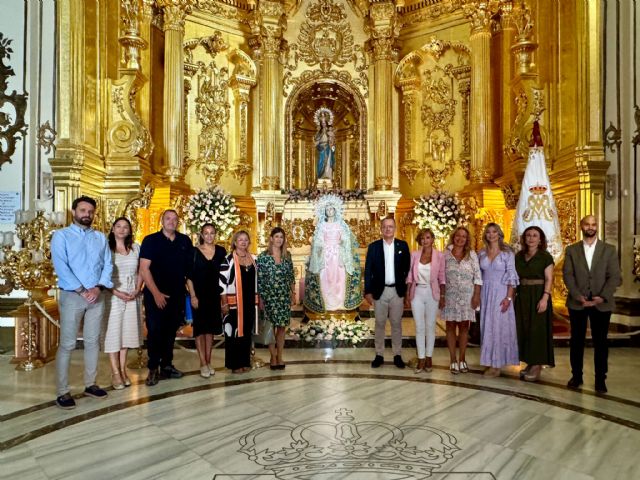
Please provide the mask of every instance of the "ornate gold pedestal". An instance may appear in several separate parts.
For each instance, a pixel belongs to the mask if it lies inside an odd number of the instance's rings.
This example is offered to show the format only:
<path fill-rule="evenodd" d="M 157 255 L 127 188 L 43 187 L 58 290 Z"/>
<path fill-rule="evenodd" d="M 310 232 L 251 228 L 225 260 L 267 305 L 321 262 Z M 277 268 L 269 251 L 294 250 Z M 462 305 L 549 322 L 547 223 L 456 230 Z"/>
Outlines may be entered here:
<path fill-rule="evenodd" d="M 28 371 L 35 369 L 54 359 L 59 341 L 59 330 L 36 306 L 36 301 L 48 315 L 54 318 L 58 318 L 58 308 L 55 299 L 47 295 L 45 290 L 34 291 L 32 297 L 11 313 L 15 319 L 15 354 L 10 363 L 18 364 L 16 369 Z M 29 358 L 29 347 L 28 342 L 31 337 L 32 358 Z M 31 318 L 31 336 L 29 332 L 29 318 Z M 31 314 L 28 313 L 31 308 Z"/>
<path fill-rule="evenodd" d="M 341 321 L 354 322 L 359 315 L 359 309 L 349 310 L 340 310 L 323 313 L 322 314 L 313 312 L 309 310 L 305 309 L 305 314 L 310 320 L 331 321 Z"/>

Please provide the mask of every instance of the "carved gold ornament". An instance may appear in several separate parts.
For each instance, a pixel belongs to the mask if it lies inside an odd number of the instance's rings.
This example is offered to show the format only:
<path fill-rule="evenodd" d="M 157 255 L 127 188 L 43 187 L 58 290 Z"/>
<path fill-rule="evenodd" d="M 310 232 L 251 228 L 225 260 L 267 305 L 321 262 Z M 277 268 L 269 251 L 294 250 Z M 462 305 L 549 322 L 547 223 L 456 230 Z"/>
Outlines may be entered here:
<path fill-rule="evenodd" d="M 48 120 L 40 126 L 38 132 L 37 137 L 38 141 L 38 145 L 44 149 L 44 153 L 47 154 L 51 153 L 52 149 L 54 148 L 54 144 L 57 134 L 56 130 L 51 126 Z"/>
<path fill-rule="evenodd" d="M 558 199 L 556 203 L 557 207 L 558 215 L 560 222 L 561 237 L 563 245 L 567 246 L 575 242 L 577 238 L 577 231 L 576 227 L 577 223 L 576 213 L 577 209 L 577 204 L 575 196 L 570 198 Z"/>
<path fill-rule="evenodd" d="M 347 19 L 344 5 L 336 3 L 332 0 L 320 0 L 311 3 L 306 12 L 306 19 L 302 26 L 297 39 L 299 47 L 299 58 L 310 66 L 319 65 L 322 71 L 329 71 L 333 65 L 342 67 L 352 59 L 354 48 L 351 27 Z"/>
<path fill-rule="evenodd" d="M 27 93 L 18 94 L 15 90 L 10 94 L 6 93 L 9 77 L 15 76 L 14 70 L 8 65 L 4 63 L 4 58 L 9 59 L 13 52 L 11 46 L 12 40 L 3 36 L 0 31 L 0 169 L 5 162 L 11 163 L 11 156 L 15 153 L 17 142 L 27 134 L 27 126 L 25 122 L 25 114 L 27 106 Z"/>

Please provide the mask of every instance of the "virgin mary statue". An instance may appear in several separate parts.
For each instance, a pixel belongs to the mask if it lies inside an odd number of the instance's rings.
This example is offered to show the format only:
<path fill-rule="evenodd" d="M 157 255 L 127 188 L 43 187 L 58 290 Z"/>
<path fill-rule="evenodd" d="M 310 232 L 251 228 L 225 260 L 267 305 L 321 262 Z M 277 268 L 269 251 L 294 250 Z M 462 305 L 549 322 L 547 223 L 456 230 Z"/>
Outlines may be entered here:
<path fill-rule="evenodd" d="M 317 164 L 316 169 L 317 179 L 327 179 L 331 180 L 333 176 L 333 170 L 335 166 L 335 134 L 333 126 L 333 114 L 329 108 L 321 107 L 314 113 L 314 121 L 317 127 L 317 131 L 314 137 L 314 140 L 317 152 Z"/>
<path fill-rule="evenodd" d="M 316 226 L 312 242 L 311 253 L 306 271 L 305 282 L 304 307 L 316 314 L 357 309 L 362 301 L 362 295 L 360 286 L 361 272 L 359 256 L 357 252 L 358 244 L 355 237 L 346 223 L 343 219 L 343 201 L 337 196 L 330 194 L 319 197 L 315 208 Z"/>

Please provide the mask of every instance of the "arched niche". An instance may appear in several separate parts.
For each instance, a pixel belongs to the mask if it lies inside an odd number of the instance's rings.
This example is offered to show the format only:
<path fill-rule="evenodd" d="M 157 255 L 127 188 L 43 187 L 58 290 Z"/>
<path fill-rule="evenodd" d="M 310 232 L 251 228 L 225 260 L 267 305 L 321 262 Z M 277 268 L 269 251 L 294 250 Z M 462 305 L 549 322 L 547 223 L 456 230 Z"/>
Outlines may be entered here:
<path fill-rule="evenodd" d="M 315 168 L 317 160 L 314 136 L 318 128 L 314 122 L 315 111 L 322 107 L 330 108 L 334 115 L 334 129 L 336 137 L 336 164 L 333 181 L 333 188 L 348 189 L 367 189 L 367 146 L 366 141 L 367 117 L 366 102 L 356 87 L 340 79 L 332 78 L 315 78 L 306 82 L 302 82 L 289 94 L 285 109 L 285 189 L 313 189 L 317 187 L 317 180 Z"/>

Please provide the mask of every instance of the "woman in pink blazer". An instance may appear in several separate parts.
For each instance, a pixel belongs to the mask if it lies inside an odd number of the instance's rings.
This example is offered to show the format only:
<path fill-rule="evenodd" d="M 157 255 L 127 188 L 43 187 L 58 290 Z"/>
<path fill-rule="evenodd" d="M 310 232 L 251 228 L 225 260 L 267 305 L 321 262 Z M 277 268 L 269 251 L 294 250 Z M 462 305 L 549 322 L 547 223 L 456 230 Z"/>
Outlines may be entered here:
<path fill-rule="evenodd" d="M 412 253 L 410 271 L 407 278 L 408 288 L 408 293 L 407 297 L 410 302 L 415 323 L 416 343 L 418 354 L 418 364 L 415 370 L 416 374 L 423 371 L 432 372 L 432 358 L 435 340 L 436 317 L 438 310 L 444 307 L 445 279 L 445 264 L 443 254 L 433 247 L 434 235 L 430 229 L 423 229 L 418 233 L 416 241 L 422 248 Z"/>

